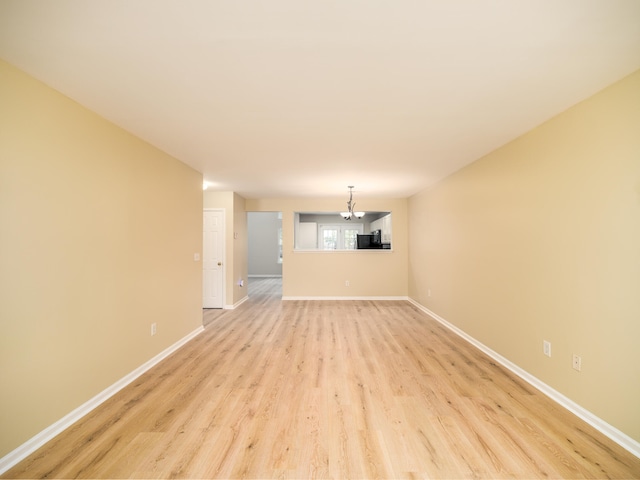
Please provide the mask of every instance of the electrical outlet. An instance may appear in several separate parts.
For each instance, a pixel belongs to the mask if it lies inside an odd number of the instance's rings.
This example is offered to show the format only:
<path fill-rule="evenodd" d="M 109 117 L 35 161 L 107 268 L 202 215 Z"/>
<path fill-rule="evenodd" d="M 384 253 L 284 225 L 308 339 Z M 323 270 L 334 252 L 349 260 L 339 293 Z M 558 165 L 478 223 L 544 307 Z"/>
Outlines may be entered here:
<path fill-rule="evenodd" d="M 428 297 L 431 297 L 431 289 L 428 289 Z"/>
<path fill-rule="evenodd" d="M 350 286 L 350 281 L 348 280 L 345 281 L 345 286 L 348 287 Z"/>
<path fill-rule="evenodd" d="M 579 355 L 573 354 L 572 365 L 574 370 L 575 369 L 577 371 L 581 371 L 581 358 Z"/>
<path fill-rule="evenodd" d="M 543 343 L 543 352 L 545 356 L 551 357 L 551 343 L 548 341 L 544 340 Z"/>
<path fill-rule="evenodd" d="M 156 334 L 157 330 L 157 325 L 155 322 L 151 324 L 151 336 L 154 336 Z"/>

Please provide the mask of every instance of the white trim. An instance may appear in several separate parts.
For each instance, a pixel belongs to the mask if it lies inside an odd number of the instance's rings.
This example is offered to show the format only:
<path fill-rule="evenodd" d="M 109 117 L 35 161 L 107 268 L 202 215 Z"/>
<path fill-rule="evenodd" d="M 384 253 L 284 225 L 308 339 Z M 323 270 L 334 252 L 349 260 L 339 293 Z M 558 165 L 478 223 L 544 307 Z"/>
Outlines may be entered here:
<path fill-rule="evenodd" d="M 243 303 L 248 300 L 248 296 L 246 294 L 243 298 L 234 304 L 232 305 L 226 305 L 225 304 L 224 309 L 232 310 L 238 307 Z"/>
<path fill-rule="evenodd" d="M 406 301 L 410 299 L 406 296 L 282 296 L 282 301 L 299 300 L 364 300 L 387 301 Z"/>
<path fill-rule="evenodd" d="M 0 475 L 5 472 L 86 415 L 139 377 L 203 331 L 205 327 L 201 326 L 143 364 L 107 388 L 54 423 L 0 459 Z"/>
<path fill-rule="evenodd" d="M 280 274 L 247 274 L 248 278 L 282 278 L 282 275 Z"/>
<path fill-rule="evenodd" d="M 428 315 L 473 345 L 556 402 L 589 424 L 640 459 L 640 443 L 581 406 L 510 361 L 436 314 L 409 297 L 409 302 Z"/>

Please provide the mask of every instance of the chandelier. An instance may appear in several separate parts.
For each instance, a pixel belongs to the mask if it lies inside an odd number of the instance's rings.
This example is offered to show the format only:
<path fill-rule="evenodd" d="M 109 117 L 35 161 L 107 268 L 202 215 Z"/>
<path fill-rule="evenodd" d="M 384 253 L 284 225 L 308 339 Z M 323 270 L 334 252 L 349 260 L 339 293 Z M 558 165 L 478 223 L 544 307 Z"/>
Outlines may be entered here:
<path fill-rule="evenodd" d="M 349 190 L 349 199 L 347 203 L 347 210 L 340 213 L 341 216 L 346 220 L 350 220 L 354 217 L 358 218 L 362 218 L 365 214 L 365 212 L 358 211 L 354 211 L 355 206 L 355 202 L 353 202 L 352 194 L 352 190 L 355 186 L 348 186 Z"/>

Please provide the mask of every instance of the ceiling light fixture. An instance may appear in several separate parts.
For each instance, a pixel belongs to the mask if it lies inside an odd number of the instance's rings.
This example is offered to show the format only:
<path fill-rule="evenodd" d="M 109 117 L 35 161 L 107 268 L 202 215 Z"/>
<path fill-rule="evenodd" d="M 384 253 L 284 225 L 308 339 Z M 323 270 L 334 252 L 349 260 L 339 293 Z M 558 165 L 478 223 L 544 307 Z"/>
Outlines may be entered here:
<path fill-rule="evenodd" d="M 352 199 L 352 190 L 355 186 L 348 186 L 350 195 L 349 200 L 347 203 L 348 210 L 340 213 L 342 217 L 346 220 L 351 220 L 354 216 L 357 218 L 362 218 L 365 214 L 365 212 L 358 211 L 354 211 L 355 203 Z"/>

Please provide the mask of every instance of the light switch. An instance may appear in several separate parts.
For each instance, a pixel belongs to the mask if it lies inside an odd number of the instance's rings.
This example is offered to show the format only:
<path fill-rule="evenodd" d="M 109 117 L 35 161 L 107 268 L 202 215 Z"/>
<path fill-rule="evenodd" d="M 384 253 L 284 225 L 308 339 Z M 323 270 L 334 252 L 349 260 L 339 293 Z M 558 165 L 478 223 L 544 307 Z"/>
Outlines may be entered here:
<path fill-rule="evenodd" d="M 194 261 L 200 261 L 200 254 L 198 253 L 194 253 Z"/>

